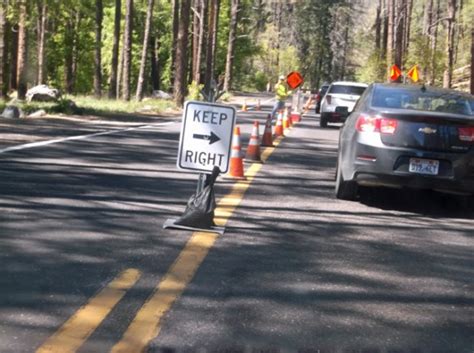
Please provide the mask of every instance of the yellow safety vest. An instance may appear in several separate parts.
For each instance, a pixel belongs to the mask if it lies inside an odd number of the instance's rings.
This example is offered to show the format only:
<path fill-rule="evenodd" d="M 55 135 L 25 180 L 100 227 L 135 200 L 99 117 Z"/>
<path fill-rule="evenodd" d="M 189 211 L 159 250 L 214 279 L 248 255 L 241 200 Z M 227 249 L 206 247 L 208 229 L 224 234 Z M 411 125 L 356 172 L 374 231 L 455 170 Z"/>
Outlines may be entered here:
<path fill-rule="evenodd" d="M 277 83 L 275 87 L 275 94 L 276 92 L 275 98 L 280 101 L 284 101 L 288 96 L 288 92 L 285 84 L 281 83 Z"/>

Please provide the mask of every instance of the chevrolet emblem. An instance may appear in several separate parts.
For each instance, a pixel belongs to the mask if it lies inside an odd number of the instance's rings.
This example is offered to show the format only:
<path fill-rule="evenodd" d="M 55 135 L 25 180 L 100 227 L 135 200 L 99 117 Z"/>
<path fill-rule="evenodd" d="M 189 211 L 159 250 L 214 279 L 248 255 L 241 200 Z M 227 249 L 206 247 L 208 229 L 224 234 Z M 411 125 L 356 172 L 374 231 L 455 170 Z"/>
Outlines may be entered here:
<path fill-rule="evenodd" d="M 429 127 L 426 127 L 418 129 L 418 131 L 426 134 L 433 134 L 437 132 L 437 130 Z"/>

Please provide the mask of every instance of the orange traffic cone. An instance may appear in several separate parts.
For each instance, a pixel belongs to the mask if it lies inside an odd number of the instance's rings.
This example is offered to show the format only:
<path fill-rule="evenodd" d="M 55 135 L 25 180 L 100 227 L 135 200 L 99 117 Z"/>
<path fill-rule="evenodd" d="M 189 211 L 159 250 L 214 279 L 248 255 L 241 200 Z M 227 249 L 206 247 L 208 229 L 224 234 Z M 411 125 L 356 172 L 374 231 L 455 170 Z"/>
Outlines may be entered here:
<path fill-rule="evenodd" d="M 293 122 L 291 116 L 291 114 L 289 114 L 289 111 L 291 111 L 291 108 L 290 110 L 287 108 L 285 108 L 285 114 L 286 114 L 290 129 L 291 128 L 293 127 Z"/>
<path fill-rule="evenodd" d="M 301 112 L 300 114 L 296 108 L 295 111 L 292 112 L 290 116 L 292 123 L 296 123 L 301 121 Z"/>
<path fill-rule="evenodd" d="M 282 136 L 284 135 L 283 122 L 283 115 L 282 111 L 279 111 L 274 132 L 275 136 Z"/>
<path fill-rule="evenodd" d="M 286 135 L 288 134 L 290 127 L 289 117 L 288 116 L 287 112 L 286 110 L 283 114 L 283 134 Z"/>
<path fill-rule="evenodd" d="M 256 111 L 261 111 L 261 104 L 260 99 L 257 100 Z"/>
<path fill-rule="evenodd" d="M 273 147 L 272 127 L 271 122 L 272 124 L 272 118 L 271 114 L 269 114 L 266 121 L 265 128 L 262 140 L 261 146 L 268 147 Z"/>
<path fill-rule="evenodd" d="M 246 101 L 245 99 L 241 110 L 244 112 L 246 112 L 248 110 L 247 107 Z"/>
<path fill-rule="evenodd" d="M 236 126 L 234 129 L 231 152 L 229 175 L 229 177 L 236 179 L 245 179 L 244 172 L 243 161 L 241 153 L 240 132 L 240 127 Z"/>
<path fill-rule="evenodd" d="M 246 152 L 245 161 L 262 163 L 260 151 L 259 125 L 259 121 L 254 121 L 254 124 L 248 147 Z"/>

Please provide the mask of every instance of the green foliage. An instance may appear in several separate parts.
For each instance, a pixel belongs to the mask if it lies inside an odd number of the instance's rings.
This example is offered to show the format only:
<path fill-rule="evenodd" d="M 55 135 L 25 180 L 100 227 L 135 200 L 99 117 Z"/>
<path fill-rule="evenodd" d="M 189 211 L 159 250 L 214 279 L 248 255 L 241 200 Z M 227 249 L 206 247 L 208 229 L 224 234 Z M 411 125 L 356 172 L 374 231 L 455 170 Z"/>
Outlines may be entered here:
<path fill-rule="evenodd" d="M 225 92 L 219 99 L 219 101 L 226 102 L 227 102 L 231 99 L 232 95 L 228 92 Z"/>
<path fill-rule="evenodd" d="M 356 76 L 357 81 L 362 82 L 370 83 L 375 82 L 384 82 L 386 74 L 386 66 L 385 59 L 380 52 L 374 51 L 369 57 L 365 65 L 360 67 L 357 71 Z"/>
<path fill-rule="evenodd" d="M 267 84 L 269 80 L 268 76 L 263 72 L 259 71 L 255 73 L 254 80 L 255 85 L 254 88 L 258 91 L 265 91 L 266 89 Z"/>
<path fill-rule="evenodd" d="M 300 19 L 297 23 L 298 49 L 301 62 L 301 70 L 303 75 L 312 87 L 318 87 L 324 81 L 332 81 L 331 67 L 332 57 L 330 46 L 329 36 L 331 29 L 331 18 L 330 9 L 336 2 L 325 0 L 303 0 L 298 3 L 296 16 Z"/>
<path fill-rule="evenodd" d="M 317 88 L 323 82 L 341 78 L 350 79 L 355 78 L 364 82 L 385 81 L 386 73 L 384 54 L 375 49 L 374 27 L 375 15 L 374 2 L 367 0 L 358 1 L 346 0 L 304 0 L 288 2 L 241 0 L 233 67 L 233 89 L 265 91 L 269 81 L 273 86 L 278 75 L 297 70 L 303 74 L 307 88 Z M 48 27 L 46 45 L 47 83 L 64 91 L 66 87 L 66 69 L 72 66 L 74 79 L 73 92 L 77 94 L 90 94 L 93 90 L 95 35 L 95 1 L 74 0 L 60 1 L 49 0 Z M 409 49 L 403 64 L 405 69 L 418 64 L 422 72 L 427 74 L 434 70 L 436 83 L 440 83 L 444 69 L 446 31 L 442 20 L 438 27 L 438 40 L 436 52 L 432 53 L 428 38 L 421 33 L 426 1 L 414 0 L 411 32 Z M 157 39 L 157 52 L 160 71 L 160 89 L 169 91 L 172 87 L 171 76 L 172 24 L 171 1 L 155 0 L 151 37 Z M 456 38 L 455 69 L 470 64 L 471 31 L 474 19 L 474 0 L 464 0 L 456 21 Z M 104 10 L 102 40 L 102 58 L 103 90 L 107 90 L 110 76 L 114 28 L 115 0 L 104 0 Z M 135 0 L 131 79 L 132 95 L 136 86 L 143 42 L 147 0 Z M 216 53 L 215 76 L 220 77 L 225 74 L 230 18 L 230 0 L 221 0 Z M 36 25 L 39 14 L 35 1 L 28 1 L 29 61 L 27 76 L 30 86 L 36 84 L 37 40 Z M 9 1 L 7 19 L 12 25 L 18 21 L 18 8 L 15 1 Z M 200 86 L 191 82 L 189 99 L 199 99 Z M 150 92 L 150 64 L 148 59 L 145 78 L 145 91 Z M 6 35 L 7 41 L 6 52 L 11 52 L 12 36 L 10 30 Z M 122 1 L 122 18 L 121 41 L 123 36 L 125 1 Z M 57 105 L 58 112 L 67 109 L 66 103 L 62 102 Z M 11 69 L 10 56 L 6 63 L 7 71 Z M 433 54 L 436 59 L 434 68 L 430 67 Z M 443 2 L 441 17 L 445 15 L 445 6 Z M 205 65 L 203 57 L 202 72 Z M 65 64 L 70 60 L 72 65 Z"/>
<path fill-rule="evenodd" d="M 189 85 L 188 86 L 188 95 L 186 98 L 186 100 L 190 100 L 199 101 L 203 100 L 202 98 L 201 91 L 203 90 L 204 86 L 203 84 L 199 84 L 194 81 L 191 81 L 193 82 Z"/>

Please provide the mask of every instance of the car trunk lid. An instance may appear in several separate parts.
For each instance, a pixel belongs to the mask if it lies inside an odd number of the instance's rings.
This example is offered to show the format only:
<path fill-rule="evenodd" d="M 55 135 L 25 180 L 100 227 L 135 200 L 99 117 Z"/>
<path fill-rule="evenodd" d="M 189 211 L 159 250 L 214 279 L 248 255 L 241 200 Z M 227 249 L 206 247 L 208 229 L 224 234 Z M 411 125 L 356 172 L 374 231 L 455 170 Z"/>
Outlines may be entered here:
<path fill-rule="evenodd" d="M 396 120 L 396 128 L 393 133 L 387 134 L 381 133 L 381 139 L 384 144 L 390 146 L 413 148 L 430 151 L 457 152 L 464 152 L 470 149 L 474 143 L 474 118 L 463 117 L 453 114 L 438 113 L 434 112 L 429 114 L 414 112 L 385 112 L 381 114 L 384 118 Z"/>

